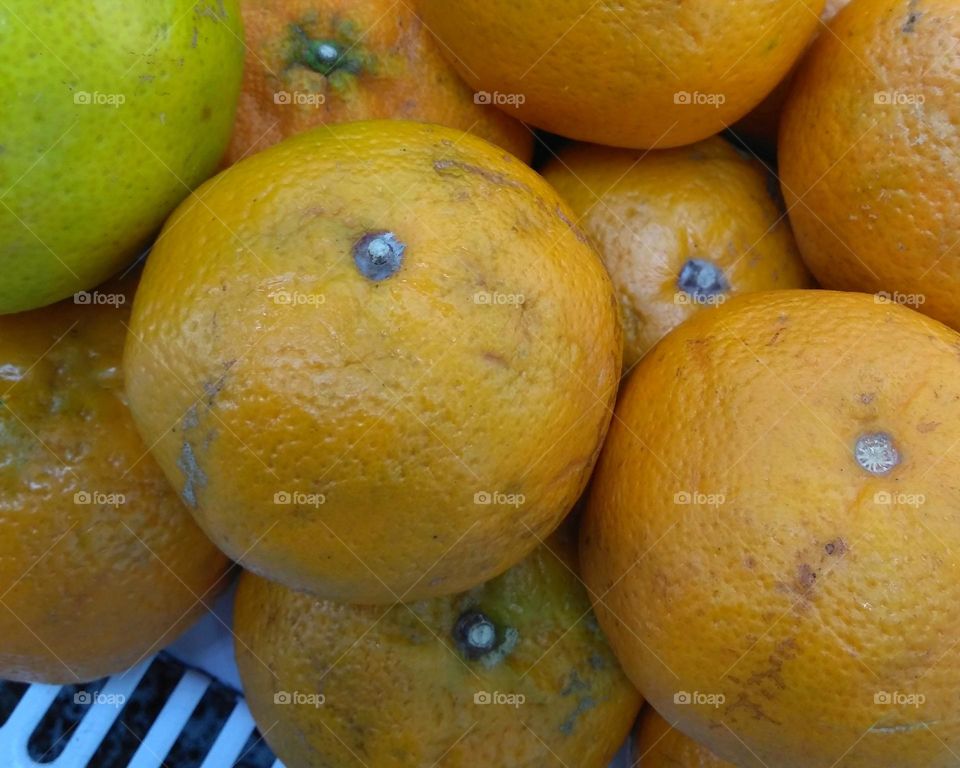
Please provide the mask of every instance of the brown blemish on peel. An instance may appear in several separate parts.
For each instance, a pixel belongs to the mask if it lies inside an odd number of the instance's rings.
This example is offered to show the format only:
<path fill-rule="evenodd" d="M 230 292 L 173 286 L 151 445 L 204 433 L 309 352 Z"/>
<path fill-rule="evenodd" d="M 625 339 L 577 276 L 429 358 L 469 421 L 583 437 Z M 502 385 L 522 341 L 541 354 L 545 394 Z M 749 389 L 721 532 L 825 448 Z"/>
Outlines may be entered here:
<path fill-rule="evenodd" d="M 475 174 L 498 186 L 510 187 L 527 191 L 531 191 L 525 184 L 508 178 L 501 174 L 475 165 L 449 159 L 435 160 L 433 166 L 436 172 L 442 175 L 446 174 L 453 170 L 459 170 L 468 173 Z"/>
<path fill-rule="evenodd" d="M 731 713 L 743 709 L 755 720 L 768 722 L 780 726 L 780 722 L 770 717 L 765 711 L 762 704 L 750 697 L 752 693 L 758 693 L 763 699 L 772 700 L 787 687 L 783 675 L 783 666 L 797 656 L 797 644 L 795 638 L 789 637 L 779 642 L 767 658 L 765 666 L 749 676 L 745 681 L 731 675 L 728 678 L 742 689 L 733 702 L 726 707 L 725 716 L 729 717 Z"/>
<path fill-rule="evenodd" d="M 578 240 L 585 244 L 589 243 L 587 236 L 564 212 L 558 204 L 552 212 L 542 198 L 538 195 L 527 185 L 514 179 L 509 178 L 498 172 L 483 168 L 479 166 L 452 159 L 440 159 L 434 161 L 433 168 L 440 175 L 454 175 L 450 172 L 459 171 L 476 175 L 497 186 L 516 189 L 530 193 L 534 198 L 541 209 L 558 217 L 571 231 Z"/>
<path fill-rule="evenodd" d="M 768 657 L 766 667 L 750 676 L 745 683 L 752 689 L 757 688 L 766 698 L 773 698 L 772 692 L 766 690 L 765 686 L 771 685 L 778 690 L 786 690 L 786 685 L 782 675 L 784 664 L 796 656 L 796 640 L 792 638 L 786 638 L 777 644 L 774 650 Z"/>
<path fill-rule="evenodd" d="M 816 596 L 816 583 L 825 568 L 829 571 L 833 566 L 829 564 L 828 558 L 842 558 L 850 549 L 842 537 L 836 537 L 823 545 L 819 555 L 819 562 L 807 555 L 798 552 L 798 564 L 795 572 L 788 581 L 781 581 L 777 583 L 777 589 L 782 592 L 794 596 L 796 600 L 793 607 L 799 610 L 805 610 L 809 604 Z M 814 551 L 814 558 L 818 557 Z"/>
<path fill-rule="evenodd" d="M 730 705 L 726 707 L 726 715 L 729 719 L 730 714 L 741 709 L 746 710 L 754 720 L 767 722 L 776 725 L 782 724 L 765 713 L 761 705 L 751 700 L 745 693 L 740 693 L 734 701 Z"/>
<path fill-rule="evenodd" d="M 843 556 L 849 550 L 843 539 L 838 537 L 824 546 L 824 550 L 827 555 L 834 556 Z"/>
<path fill-rule="evenodd" d="M 916 10 L 918 4 L 918 0 L 910 0 L 907 19 L 901 29 L 903 33 L 909 34 L 914 32 L 916 24 L 922 16 L 923 14 Z"/>
<path fill-rule="evenodd" d="M 798 567 L 797 574 L 797 585 L 802 593 L 808 593 L 815 584 L 817 576 L 815 571 L 811 568 L 809 564 L 803 563 Z"/>
<path fill-rule="evenodd" d="M 498 366 L 505 368 L 509 367 L 507 360 L 499 354 L 491 352 L 483 352 L 483 359 Z"/>

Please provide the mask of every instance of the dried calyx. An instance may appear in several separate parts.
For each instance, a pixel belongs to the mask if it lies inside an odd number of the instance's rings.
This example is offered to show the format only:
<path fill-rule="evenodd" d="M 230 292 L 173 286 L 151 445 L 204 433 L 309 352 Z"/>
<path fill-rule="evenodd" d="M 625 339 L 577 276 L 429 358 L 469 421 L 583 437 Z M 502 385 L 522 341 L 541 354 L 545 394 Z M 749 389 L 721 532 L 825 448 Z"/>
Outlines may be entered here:
<path fill-rule="evenodd" d="M 353 248 L 354 261 L 359 271 L 370 280 L 379 281 L 390 277 L 396 273 L 401 267 L 406 246 L 392 232 L 384 231 L 368 232 L 356 242 Z"/>
<path fill-rule="evenodd" d="M 711 262 L 701 259 L 688 259 L 682 266 L 677 283 L 679 290 L 698 300 L 704 300 L 729 292 L 729 286 L 720 268 Z"/>
<path fill-rule="evenodd" d="M 497 632 L 496 627 L 490 618 L 480 611 L 473 610 L 462 613 L 454 626 L 453 635 L 457 646 L 466 658 L 476 660 L 492 652 L 497 647 Z"/>
<path fill-rule="evenodd" d="M 294 60 L 306 67 L 325 76 L 329 76 L 336 72 L 348 72 L 356 75 L 362 68 L 362 62 L 354 45 L 348 44 L 329 38 L 311 38 L 302 27 L 294 26 L 293 31 L 295 46 Z"/>

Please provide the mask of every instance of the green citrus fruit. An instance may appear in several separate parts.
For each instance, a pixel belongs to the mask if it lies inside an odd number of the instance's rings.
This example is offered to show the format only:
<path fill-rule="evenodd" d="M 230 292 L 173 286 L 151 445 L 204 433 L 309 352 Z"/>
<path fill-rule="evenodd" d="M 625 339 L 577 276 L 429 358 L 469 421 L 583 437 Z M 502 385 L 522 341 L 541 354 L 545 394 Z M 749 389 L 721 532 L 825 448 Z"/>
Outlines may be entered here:
<path fill-rule="evenodd" d="M 136 256 L 179 200 L 214 171 L 229 140 L 242 71 L 243 45 L 237 0 L 102 0 L 93 6 L 84 0 L 39 3 L 34 0 L 4 0 L 0 7 L 0 153 L 0 314 L 46 305 L 101 282 Z"/>

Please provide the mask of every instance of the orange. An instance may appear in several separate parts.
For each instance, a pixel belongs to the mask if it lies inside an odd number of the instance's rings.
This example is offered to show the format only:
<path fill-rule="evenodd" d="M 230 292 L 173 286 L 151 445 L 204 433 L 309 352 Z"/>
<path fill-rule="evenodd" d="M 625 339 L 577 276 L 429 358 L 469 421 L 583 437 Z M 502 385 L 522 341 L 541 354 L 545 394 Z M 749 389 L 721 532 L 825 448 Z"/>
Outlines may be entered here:
<path fill-rule="evenodd" d="M 960 327 L 960 263 L 956 252 L 960 215 L 960 131 L 960 104 L 953 94 L 960 79 L 960 61 L 946 54 L 960 34 L 960 4 L 946 0 L 859 0 L 843 10 L 832 23 L 832 34 L 822 35 L 801 67 L 784 113 L 780 139 L 781 178 L 798 244 L 811 271 L 825 287 L 885 293 L 955 327 Z"/>
<path fill-rule="evenodd" d="M 227 158 L 228 163 L 277 143 L 281 139 L 319 125 L 370 119 L 394 118 L 436 123 L 471 132 L 500 145 L 527 162 L 532 155 L 533 134 L 518 121 L 478 98 L 440 54 L 439 46 L 406 3 L 392 0 L 284 0 L 280 2 L 241 0 L 247 47 L 243 86 L 234 132 Z"/>
<path fill-rule="evenodd" d="M 608 424 L 620 371 L 620 336 L 613 290 L 602 264 L 554 191 L 530 168 L 485 141 L 452 129 L 402 121 L 376 121 L 327 127 L 291 138 L 232 167 L 203 187 L 174 214 L 149 258 L 133 310 L 126 360 L 131 409 L 162 468 L 217 544 L 253 571 L 291 586 L 347 602 L 386 603 L 461 592 L 498 575 L 524 557 L 567 513 L 586 484 Z"/>
<path fill-rule="evenodd" d="M 538 127 L 575 139 L 609 145 L 639 148 L 666 148 L 705 139 L 743 116 L 766 96 L 790 69 L 816 28 L 825 0 L 687 0 L 632 0 L 615 4 L 590 0 L 460 0 L 417 0 L 417 9 L 429 29 L 442 41 L 444 53 L 473 88 L 490 94 L 492 102 Z"/>
<path fill-rule="evenodd" d="M 731 764 L 716 757 L 704 747 L 673 728 L 652 707 L 645 707 L 638 721 L 634 736 L 634 765 L 638 768 L 737 768 Z M 754 761 L 753 765 L 760 765 Z"/>
<path fill-rule="evenodd" d="M 777 85 L 764 100 L 733 126 L 732 131 L 738 137 L 748 142 L 766 155 L 775 155 L 781 113 L 792 84 L 794 71 L 792 69 Z M 816 30 L 815 34 L 829 34 L 826 30 L 830 22 L 850 0 L 828 0 L 820 17 L 822 23 Z"/>
<path fill-rule="evenodd" d="M 838 14 L 840 10 L 848 4 L 852 0 L 826 0 L 825 8 L 821 16 L 821 18 L 825 25 L 828 25 L 831 20 Z"/>
<path fill-rule="evenodd" d="M 578 221 L 594 240 L 617 289 L 624 332 L 624 372 L 628 372 L 657 341 L 671 329 L 701 309 L 714 307 L 739 293 L 770 289 L 807 287 L 812 283 L 798 252 L 783 211 L 776 180 L 768 175 L 760 163 L 744 157 L 725 141 L 717 137 L 686 147 L 646 153 L 578 144 L 565 149 L 543 170 L 544 175 L 571 207 Z"/>
<path fill-rule="evenodd" d="M 343 605 L 317 599 L 247 573 L 241 579 L 235 607 L 237 657 L 246 698 L 265 738 L 288 768 L 351 768 L 360 764 L 385 768 L 504 766 L 531 768 L 553 765 L 606 768 L 631 727 L 642 700 L 623 674 L 595 622 L 586 592 L 577 578 L 575 546 L 557 535 L 500 577 L 466 593 L 392 607 Z"/>
<path fill-rule="evenodd" d="M 153 239 L 164 220 L 189 191 L 215 173 L 230 136 L 242 76 L 243 46 L 238 0 L 60 0 L 48 3 L 32 0 L 3 0 L 0 4 L 0 91 L 3 95 L 0 146 L 0 314 L 15 313 L 54 303 L 97 285 L 134 261 Z"/>
<path fill-rule="evenodd" d="M 29 682 L 78 683 L 122 671 L 172 641 L 204 608 L 203 602 L 222 584 L 228 561 L 204 536 L 169 485 L 134 428 L 122 387 L 121 356 L 133 291 L 116 282 L 73 300 L 26 313 L 0 317 L 0 522 L 0 677 Z"/>
<path fill-rule="evenodd" d="M 957 638 L 960 634 L 960 562 L 951 555 L 960 544 L 960 334 L 916 312 L 866 295 L 815 291 L 776 291 L 739 297 L 713 312 L 697 314 L 664 339 L 637 367 L 620 395 L 617 412 L 592 485 L 580 540 L 584 578 L 594 599 L 598 618 L 629 677 L 663 717 L 729 763 L 784 768 L 944 768 L 956 765 L 960 725 L 954 716 L 960 672 Z"/>

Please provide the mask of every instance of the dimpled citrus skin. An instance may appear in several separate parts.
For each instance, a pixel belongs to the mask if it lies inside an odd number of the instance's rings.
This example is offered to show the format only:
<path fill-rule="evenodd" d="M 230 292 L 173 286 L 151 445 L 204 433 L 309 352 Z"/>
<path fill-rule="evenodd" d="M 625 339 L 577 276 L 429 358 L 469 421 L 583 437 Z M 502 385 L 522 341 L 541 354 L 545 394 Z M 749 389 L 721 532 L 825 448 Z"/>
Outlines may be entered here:
<path fill-rule="evenodd" d="M 362 764 L 384 768 L 416 768 L 433 765 L 461 768 L 481 765 L 532 768 L 554 764 L 591 768 L 606 768 L 632 726 L 642 699 L 624 676 L 590 612 L 589 599 L 576 574 L 575 545 L 556 535 L 503 575 L 464 594 L 391 607 L 343 605 L 313 598 L 245 572 L 240 581 L 235 610 L 237 659 L 247 702 L 268 742 L 289 768 L 345 768 Z M 454 639 L 459 616 L 478 611 L 495 625 L 497 639 L 492 652 L 471 660 Z M 322 707 L 306 703 L 276 703 L 276 694 L 323 695 Z M 475 703 L 475 694 L 522 696 L 513 702 Z"/>
<path fill-rule="evenodd" d="M 614 4 L 589 0 L 531 0 L 521 3 L 510 0 L 417 0 L 418 13 L 443 43 L 442 51 L 474 89 L 525 97 L 516 112 L 527 122 L 567 137 L 603 144 L 639 148 L 676 146 L 707 138 L 743 116 L 765 96 L 787 72 L 815 30 L 825 0 L 694 0 L 681 3 L 670 0 L 631 0 Z M 690 93 L 690 103 L 678 103 L 677 94 Z M 695 92 L 705 96 L 722 95 L 721 99 L 692 99 Z M 504 106 L 513 115 L 513 105 Z"/>
<path fill-rule="evenodd" d="M 780 118 L 782 111 L 793 81 L 794 68 L 778 84 L 764 100 L 733 126 L 731 130 L 739 137 L 769 156 L 775 156 Z M 827 0 L 820 18 L 822 23 L 815 29 L 815 35 L 830 34 L 826 30 L 830 22 L 850 0 Z"/>
<path fill-rule="evenodd" d="M 732 764 L 719 759 L 704 747 L 675 729 L 651 707 L 645 707 L 640 716 L 634 734 L 633 752 L 634 756 L 634 765 L 638 768 L 737 768 Z M 755 760 L 751 763 L 742 763 L 741 766 L 761 766 Z"/>
<path fill-rule="evenodd" d="M 447 128 L 399 120 L 329 126 L 297 136 L 239 163 L 200 189 L 198 203 L 186 202 L 172 217 L 149 259 L 135 303 L 126 360 L 132 411 L 169 478 L 193 506 L 197 519 L 228 554 L 268 578 L 345 602 L 379 603 L 461 592 L 506 570 L 560 523 L 586 484 L 608 424 L 620 368 L 621 342 L 613 290 L 601 263 L 553 190 L 523 163 L 481 139 Z M 400 270 L 378 283 L 364 276 L 354 262 L 355 243 L 380 230 L 406 246 Z"/>
<path fill-rule="evenodd" d="M 695 315 L 655 347 L 628 379 L 593 482 L 580 540 L 584 579 L 596 599 L 598 618 L 629 677 L 664 717 L 730 763 L 750 765 L 751 756 L 777 768 L 936 768 L 956 765 L 960 726 L 955 716 L 960 667 L 955 644 L 960 631 L 960 562 L 950 554 L 960 547 L 960 335 L 917 312 L 864 295 L 816 291 L 778 291 L 738 297 L 714 312 Z M 855 447 L 864 436 L 887 434 L 900 459 L 886 475 L 871 474 L 855 457 Z"/>
<path fill-rule="evenodd" d="M 236 0 L 102 0 L 93 9 L 89 0 L 62 0 L 38 3 L 34 0 L 6 0 L 0 8 L 0 93 L 5 94 L 0 127 L 0 268 L 0 313 L 17 312 L 48 304 L 98 284 L 135 258 L 187 191 L 213 173 L 228 142 L 240 83 L 243 58 L 242 32 Z M 103 100 L 119 96 L 125 101 L 115 106 Z"/>
<path fill-rule="evenodd" d="M 63 684 L 92 680 L 121 671 L 172 641 L 204 608 L 200 598 L 210 598 L 222 583 L 228 562 L 199 529 L 166 480 L 135 429 L 122 390 L 121 356 L 133 291 L 114 284 L 102 289 L 127 301 L 123 306 L 61 303 L 34 311 L 0 318 L 0 598 L 0 678 Z"/>
<path fill-rule="evenodd" d="M 960 227 L 960 131 L 960 102 L 954 96 L 960 73 L 960 59 L 953 47 L 960 30 L 960 3 L 944 0 L 859 0 L 843 9 L 831 24 L 832 34 L 822 34 L 800 69 L 783 114 L 779 145 L 780 169 L 784 193 L 801 252 L 819 282 L 828 288 L 923 295 L 919 310 L 955 327 L 960 327 L 960 262 L 956 257 L 957 231 Z"/>
<path fill-rule="evenodd" d="M 776 179 L 769 176 L 759 162 L 743 157 L 725 140 L 715 137 L 687 147 L 645 153 L 590 145 L 574 145 L 564 150 L 542 171 L 545 177 L 571 207 L 578 222 L 594 240 L 617 289 L 624 332 L 624 375 L 628 372 L 664 334 L 700 309 L 710 308 L 734 294 L 774 289 L 811 287 L 812 281 L 800 257 L 782 209 Z M 688 259 L 706 260 L 720 268 L 730 289 L 713 301 L 702 303 L 679 289 L 678 280 Z"/>
<path fill-rule="evenodd" d="M 474 94 L 442 56 L 437 43 L 407 4 L 390 0 L 284 0 L 280 2 L 241 0 L 247 49 L 243 86 L 233 135 L 226 159 L 230 163 L 274 144 L 283 138 L 321 124 L 376 119 L 406 119 L 442 124 L 476 134 L 503 147 L 526 162 L 532 157 L 533 133 L 520 123 L 491 105 L 476 105 Z M 303 55 L 304 43 L 331 43 L 338 50 L 337 66 L 325 74 L 328 64 L 311 67 Z M 289 93 L 289 103 L 277 103 L 278 95 L 282 102 Z"/>

